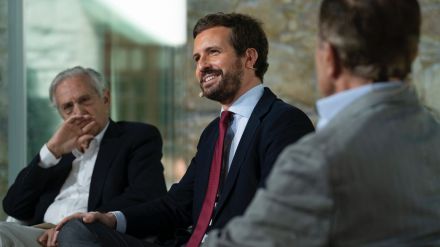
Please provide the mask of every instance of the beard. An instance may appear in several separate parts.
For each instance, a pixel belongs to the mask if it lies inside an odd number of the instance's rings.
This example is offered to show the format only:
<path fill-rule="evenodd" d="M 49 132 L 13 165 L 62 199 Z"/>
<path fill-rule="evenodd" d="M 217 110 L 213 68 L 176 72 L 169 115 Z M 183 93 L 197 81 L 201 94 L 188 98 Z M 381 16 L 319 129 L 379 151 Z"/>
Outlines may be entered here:
<path fill-rule="evenodd" d="M 215 70 L 209 69 L 208 73 L 213 72 L 217 73 L 222 76 L 222 77 L 218 84 L 213 86 L 206 91 L 201 84 L 200 87 L 202 91 L 204 96 L 212 100 L 217 101 L 221 103 L 225 103 L 234 99 L 241 87 L 242 83 L 241 81 L 243 76 L 243 67 L 240 60 L 237 59 L 237 61 L 234 66 L 236 69 L 230 72 L 223 74 L 221 70 Z"/>

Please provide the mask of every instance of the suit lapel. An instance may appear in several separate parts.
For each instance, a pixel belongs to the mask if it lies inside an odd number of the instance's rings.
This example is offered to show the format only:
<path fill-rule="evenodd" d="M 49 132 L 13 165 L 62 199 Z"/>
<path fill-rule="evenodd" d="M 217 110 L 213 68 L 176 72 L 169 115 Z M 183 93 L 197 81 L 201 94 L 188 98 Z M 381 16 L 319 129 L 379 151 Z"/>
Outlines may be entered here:
<path fill-rule="evenodd" d="M 102 197 L 102 192 L 105 184 L 106 178 L 114 156 L 117 152 L 120 144 L 119 141 L 120 131 L 117 125 L 111 119 L 109 125 L 109 126 L 101 142 L 100 147 L 95 164 L 91 180 L 90 186 L 88 206 L 88 210 L 95 210 L 98 206 Z"/>
<path fill-rule="evenodd" d="M 276 96 L 272 93 L 270 89 L 265 88 L 264 92 L 261 98 L 256 105 L 246 126 L 232 161 L 229 173 L 228 173 L 221 197 L 214 218 L 217 216 L 225 202 L 231 193 L 231 192 L 238 177 L 239 172 L 242 165 L 246 161 L 246 157 L 248 153 L 248 150 L 252 145 L 253 138 L 263 119 L 266 114 L 269 110 L 271 106 L 276 99 Z"/>

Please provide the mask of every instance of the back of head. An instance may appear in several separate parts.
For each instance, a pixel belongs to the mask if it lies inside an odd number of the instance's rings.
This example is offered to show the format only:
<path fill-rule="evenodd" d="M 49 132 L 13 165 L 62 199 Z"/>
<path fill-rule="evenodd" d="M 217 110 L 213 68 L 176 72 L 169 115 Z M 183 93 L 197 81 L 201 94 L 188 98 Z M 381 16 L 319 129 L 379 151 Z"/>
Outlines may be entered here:
<path fill-rule="evenodd" d="M 343 67 L 355 75 L 374 81 L 386 81 L 392 78 L 403 80 L 411 71 L 411 65 L 417 53 L 421 20 L 420 8 L 417 0 L 323 0 L 319 16 L 319 35 L 321 40 L 329 42 L 335 49 L 338 57 Z"/>
<path fill-rule="evenodd" d="M 216 13 L 214 14 L 210 14 L 198 20 L 193 30 L 193 38 L 203 31 L 214 27 L 223 26 L 231 29 L 231 43 L 235 50 L 238 56 L 243 56 L 248 48 L 253 48 L 257 51 L 258 55 L 257 61 L 255 62 L 254 67 L 256 76 L 263 80 L 264 75 L 268 67 L 267 57 L 268 53 L 268 43 L 266 35 L 262 27 L 261 22 L 252 17 L 243 14 L 233 13 L 228 14 L 222 13 Z"/>

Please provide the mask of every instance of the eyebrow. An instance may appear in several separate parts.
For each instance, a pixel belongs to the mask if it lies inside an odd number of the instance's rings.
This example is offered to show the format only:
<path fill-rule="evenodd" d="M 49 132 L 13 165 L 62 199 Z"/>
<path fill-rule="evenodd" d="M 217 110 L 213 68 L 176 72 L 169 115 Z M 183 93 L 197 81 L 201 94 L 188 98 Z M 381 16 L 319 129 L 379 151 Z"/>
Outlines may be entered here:
<path fill-rule="evenodd" d="M 84 100 L 84 99 L 88 99 L 92 98 L 92 94 L 88 93 L 86 94 L 81 95 L 75 100 L 70 100 L 64 103 L 60 104 L 60 106 L 65 106 L 71 104 L 75 102 L 80 102 Z"/>
<path fill-rule="evenodd" d="M 213 45 L 215 46 L 210 46 L 203 49 L 202 48 L 202 52 L 211 51 L 209 50 L 217 49 L 222 51 L 223 50 L 225 49 L 219 46 Z M 193 53 L 193 57 L 192 55 L 193 58 L 198 55 L 200 55 L 199 52 Z"/>

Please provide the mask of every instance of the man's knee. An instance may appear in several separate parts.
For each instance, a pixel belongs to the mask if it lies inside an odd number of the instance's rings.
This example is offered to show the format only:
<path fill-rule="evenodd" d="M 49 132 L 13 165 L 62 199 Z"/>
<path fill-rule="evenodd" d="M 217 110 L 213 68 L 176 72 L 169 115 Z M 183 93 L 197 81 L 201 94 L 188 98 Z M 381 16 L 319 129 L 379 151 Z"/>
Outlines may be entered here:
<path fill-rule="evenodd" d="M 7 246 L 14 246 L 14 242 L 12 238 L 14 235 L 11 230 L 11 224 L 15 224 L 16 223 L 4 222 L 0 222 L 0 247 Z"/>
<path fill-rule="evenodd" d="M 2 230 L 11 229 L 9 228 L 16 226 L 13 224 L 17 224 L 16 223 L 1 221 L 0 222 L 0 230 Z"/>
<path fill-rule="evenodd" d="M 58 242 L 61 247 L 64 243 L 85 242 L 90 242 L 92 243 L 97 241 L 96 237 L 82 221 L 83 220 L 77 219 L 73 219 L 65 224 L 61 229 L 58 235 Z"/>

